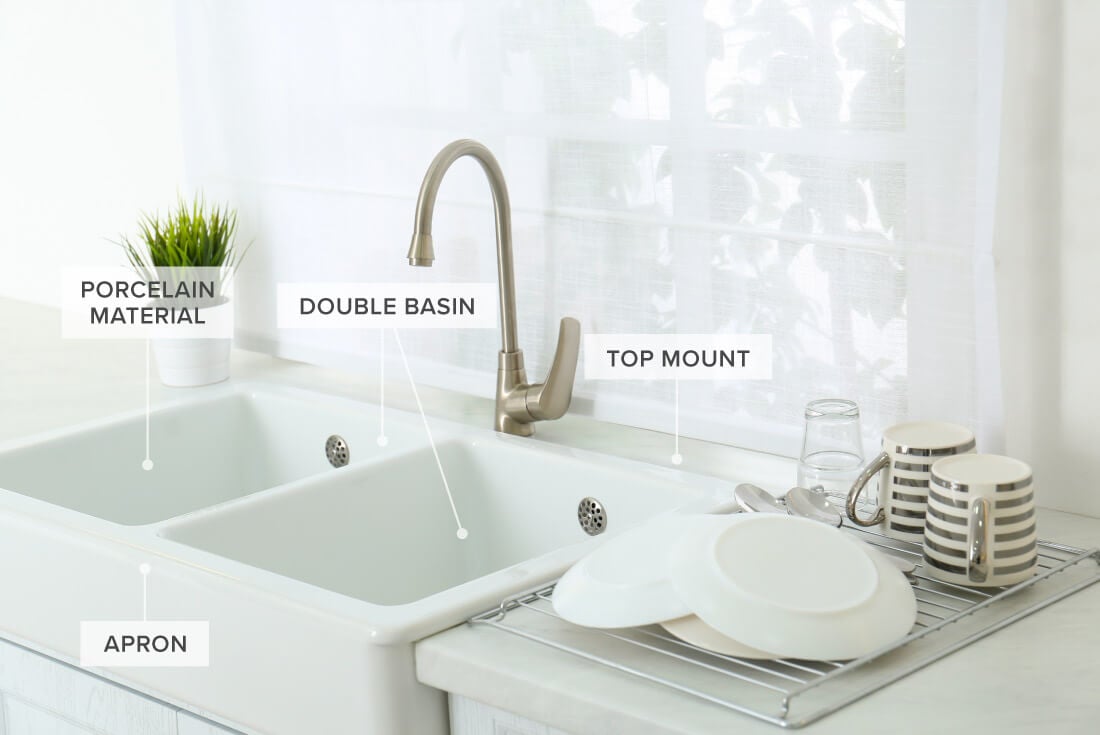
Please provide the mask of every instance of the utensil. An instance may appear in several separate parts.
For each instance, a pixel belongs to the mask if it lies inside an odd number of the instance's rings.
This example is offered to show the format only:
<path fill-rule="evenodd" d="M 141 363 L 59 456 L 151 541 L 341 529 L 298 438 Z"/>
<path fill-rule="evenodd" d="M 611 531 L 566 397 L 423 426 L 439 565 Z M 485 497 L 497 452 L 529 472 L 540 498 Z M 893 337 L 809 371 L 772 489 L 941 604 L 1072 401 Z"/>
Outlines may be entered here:
<path fill-rule="evenodd" d="M 552 601 L 555 611 L 563 618 L 577 624 L 599 628 L 613 628 L 647 625 L 690 615 L 692 611 L 675 594 L 668 576 L 668 566 L 672 548 L 715 520 L 736 521 L 749 516 L 740 514 L 729 516 L 670 514 L 656 519 L 611 538 L 568 570 L 556 585 Z"/>
<path fill-rule="evenodd" d="M 796 480 L 800 486 L 843 497 L 857 476 L 863 463 L 862 437 L 859 407 L 854 401 L 836 398 L 812 400 L 805 406 L 803 439 Z"/>
<path fill-rule="evenodd" d="M 742 510 L 749 513 L 757 512 L 786 514 L 787 510 L 774 496 L 758 486 L 748 483 L 741 483 L 734 489 L 734 496 L 735 500 Z"/>
<path fill-rule="evenodd" d="M 867 545 L 821 523 L 797 517 L 755 513 L 742 517 L 713 517 L 713 522 L 698 527 L 674 549 L 669 569 L 673 588 L 681 600 L 705 623 L 722 634 L 751 647 L 785 658 L 840 659 L 860 657 L 904 635 L 911 629 L 917 610 L 912 587 L 896 567 Z"/>
<path fill-rule="evenodd" d="M 1023 581 L 1035 574 L 1037 563 L 1037 537 L 1034 494 L 1031 468 L 1024 462 L 1000 455 L 968 454 L 941 459 L 932 465 L 923 548 L 925 566 L 931 576 L 952 583 L 981 587 L 1009 585 Z"/>
<path fill-rule="evenodd" d="M 973 433 L 965 427 L 945 422 L 918 421 L 889 426 L 883 433 L 882 443 L 883 451 L 866 466 L 851 487 L 847 495 L 846 514 L 853 523 L 866 528 L 884 522 L 883 532 L 890 537 L 919 543 L 923 540 L 925 516 L 928 500 L 929 473 L 933 463 L 940 458 L 974 452 L 975 440 Z M 869 481 L 881 472 L 878 489 L 878 508 L 870 519 L 863 519 L 858 514 L 857 502 L 860 494 Z"/>
<path fill-rule="evenodd" d="M 843 518 L 829 503 L 823 493 L 799 487 L 793 488 L 780 500 L 758 486 L 748 483 L 742 483 L 734 489 L 734 500 L 743 511 L 751 513 L 757 512 L 787 514 L 808 518 L 834 526 L 842 526 Z"/>
<path fill-rule="evenodd" d="M 740 508 L 747 513 L 781 513 L 810 518 L 832 526 L 838 526 L 844 523 L 844 519 L 828 501 L 824 494 L 800 487 L 792 487 L 781 500 L 759 486 L 747 482 L 743 482 L 734 488 L 734 499 Z"/>
<path fill-rule="evenodd" d="M 837 527 L 843 525 L 843 517 L 829 502 L 823 492 L 811 490 L 803 487 L 792 487 L 785 496 L 787 511 L 792 515 L 803 517 Z"/>

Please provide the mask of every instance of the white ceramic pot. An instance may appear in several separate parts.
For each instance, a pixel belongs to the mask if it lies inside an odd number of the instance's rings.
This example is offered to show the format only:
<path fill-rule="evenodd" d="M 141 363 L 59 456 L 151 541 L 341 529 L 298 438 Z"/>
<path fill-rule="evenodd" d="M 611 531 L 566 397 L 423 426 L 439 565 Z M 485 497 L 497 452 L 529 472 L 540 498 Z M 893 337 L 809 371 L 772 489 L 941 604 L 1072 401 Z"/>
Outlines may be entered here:
<path fill-rule="evenodd" d="M 230 355 L 232 340 L 228 338 L 199 338 L 197 339 L 153 339 L 152 346 L 161 382 L 167 386 L 178 387 L 190 387 L 206 385 L 226 380 L 230 373 Z"/>

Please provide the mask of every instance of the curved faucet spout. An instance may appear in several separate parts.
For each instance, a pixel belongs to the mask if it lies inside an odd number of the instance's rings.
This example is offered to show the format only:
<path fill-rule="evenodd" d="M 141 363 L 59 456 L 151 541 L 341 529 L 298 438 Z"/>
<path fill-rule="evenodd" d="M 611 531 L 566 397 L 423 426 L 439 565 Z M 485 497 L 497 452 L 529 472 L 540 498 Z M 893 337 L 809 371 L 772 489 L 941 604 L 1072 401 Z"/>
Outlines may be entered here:
<path fill-rule="evenodd" d="M 503 173 L 493 154 L 481 143 L 467 138 L 450 143 L 439 152 L 429 166 L 421 186 L 416 206 L 414 230 L 408 254 L 409 264 L 415 266 L 431 266 L 435 258 L 432 234 L 432 221 L 437 193 L 442 180 L 452 164 L 460 158 L 468 156 L 477 160 L 488 179 L 494 204 L 502 343 L 502 352 L 509 353 L 518 351 L 510 206 L 510 201 Z"/>
<path fill-rule="evenodd" d="M 449 144 L 438 153 L 430 165 L 421 186 L 416 207 L 414 230 L 407 257 L 412 266 L 431 266 L 435 258 L 432 230 L 432 220 L 438 188 L 451 165 L 459 158 L 469 156 L 477 160 L 489 180 L 494 204 L 502 345 L 498 361 L 495 427 L 498 431 L 525 436 L 533 434 L 533 422 L 558 418 L 566 412 L 570 402 L 579 349 L 580 325 L 575 319 L 563 318 L 556 353 L 546 382 L 533 384 L 527 382 L 522 352 L 518 346 L 509 195 L 501 168 L 492 153 L 482 144 L 465 138 Z"/>

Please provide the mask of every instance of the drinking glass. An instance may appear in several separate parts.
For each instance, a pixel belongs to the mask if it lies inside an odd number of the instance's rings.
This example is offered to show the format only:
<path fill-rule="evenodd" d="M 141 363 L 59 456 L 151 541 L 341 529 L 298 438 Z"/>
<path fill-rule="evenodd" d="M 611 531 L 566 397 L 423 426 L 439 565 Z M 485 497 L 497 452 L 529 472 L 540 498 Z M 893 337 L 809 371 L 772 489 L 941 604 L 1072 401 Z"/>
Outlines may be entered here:
<path fill-rule="evenodd" d="M 843 505 L 849 490 L 864 464 L 859 406 L 854 401 L 834 398 L 812 400 L 806 405 L 804 433 L 797 475 L 798 485 L 826 494 L 832 502 Z"/>

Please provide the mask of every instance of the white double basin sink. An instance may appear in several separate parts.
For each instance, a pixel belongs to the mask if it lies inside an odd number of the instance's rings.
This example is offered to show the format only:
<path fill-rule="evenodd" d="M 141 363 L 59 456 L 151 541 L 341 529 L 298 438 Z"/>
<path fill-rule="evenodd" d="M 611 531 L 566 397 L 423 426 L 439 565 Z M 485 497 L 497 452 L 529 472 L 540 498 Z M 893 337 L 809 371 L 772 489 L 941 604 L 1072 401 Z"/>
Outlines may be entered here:
<path fill-rule="evenodd" d="M 310 733 L 374 735 L 447 733 L 445 697 L 415 681 L 413 644 L 501 601 L 504 597 L 552 579 L 597 544 L 578 524 L 577 504 L 588 495 L 604 504 L 609 535 L 673 509 L 708 510 L 729 497 L 729 485 L 721 481 L 428 418 L 454 502 L 453 510 L 420 416 L 393 410 L 385 411 L 386 447 L 379 446 L 380 409 L 375 405 L 270 384 L 246 383 L 196 390 L 193 398 L 155 406 L 148 423 L 153 470 L 144 471 L 146 413 L 130 414 L 0 446 L 0 635 L 66 660 L 77 661 L 81 620 L 141 620 L 144 611 L 140 565 L 148 562 L 148 619 L 210 621 L 209 668 L 127 667 L 99 673 L 220 721 L 271 735 Z M 325 443 L 332 434 L 346 439 L 351 463 L 335 469 L 326 458 Z M 455 512 L 469 536 L 458 539 Z"/>

